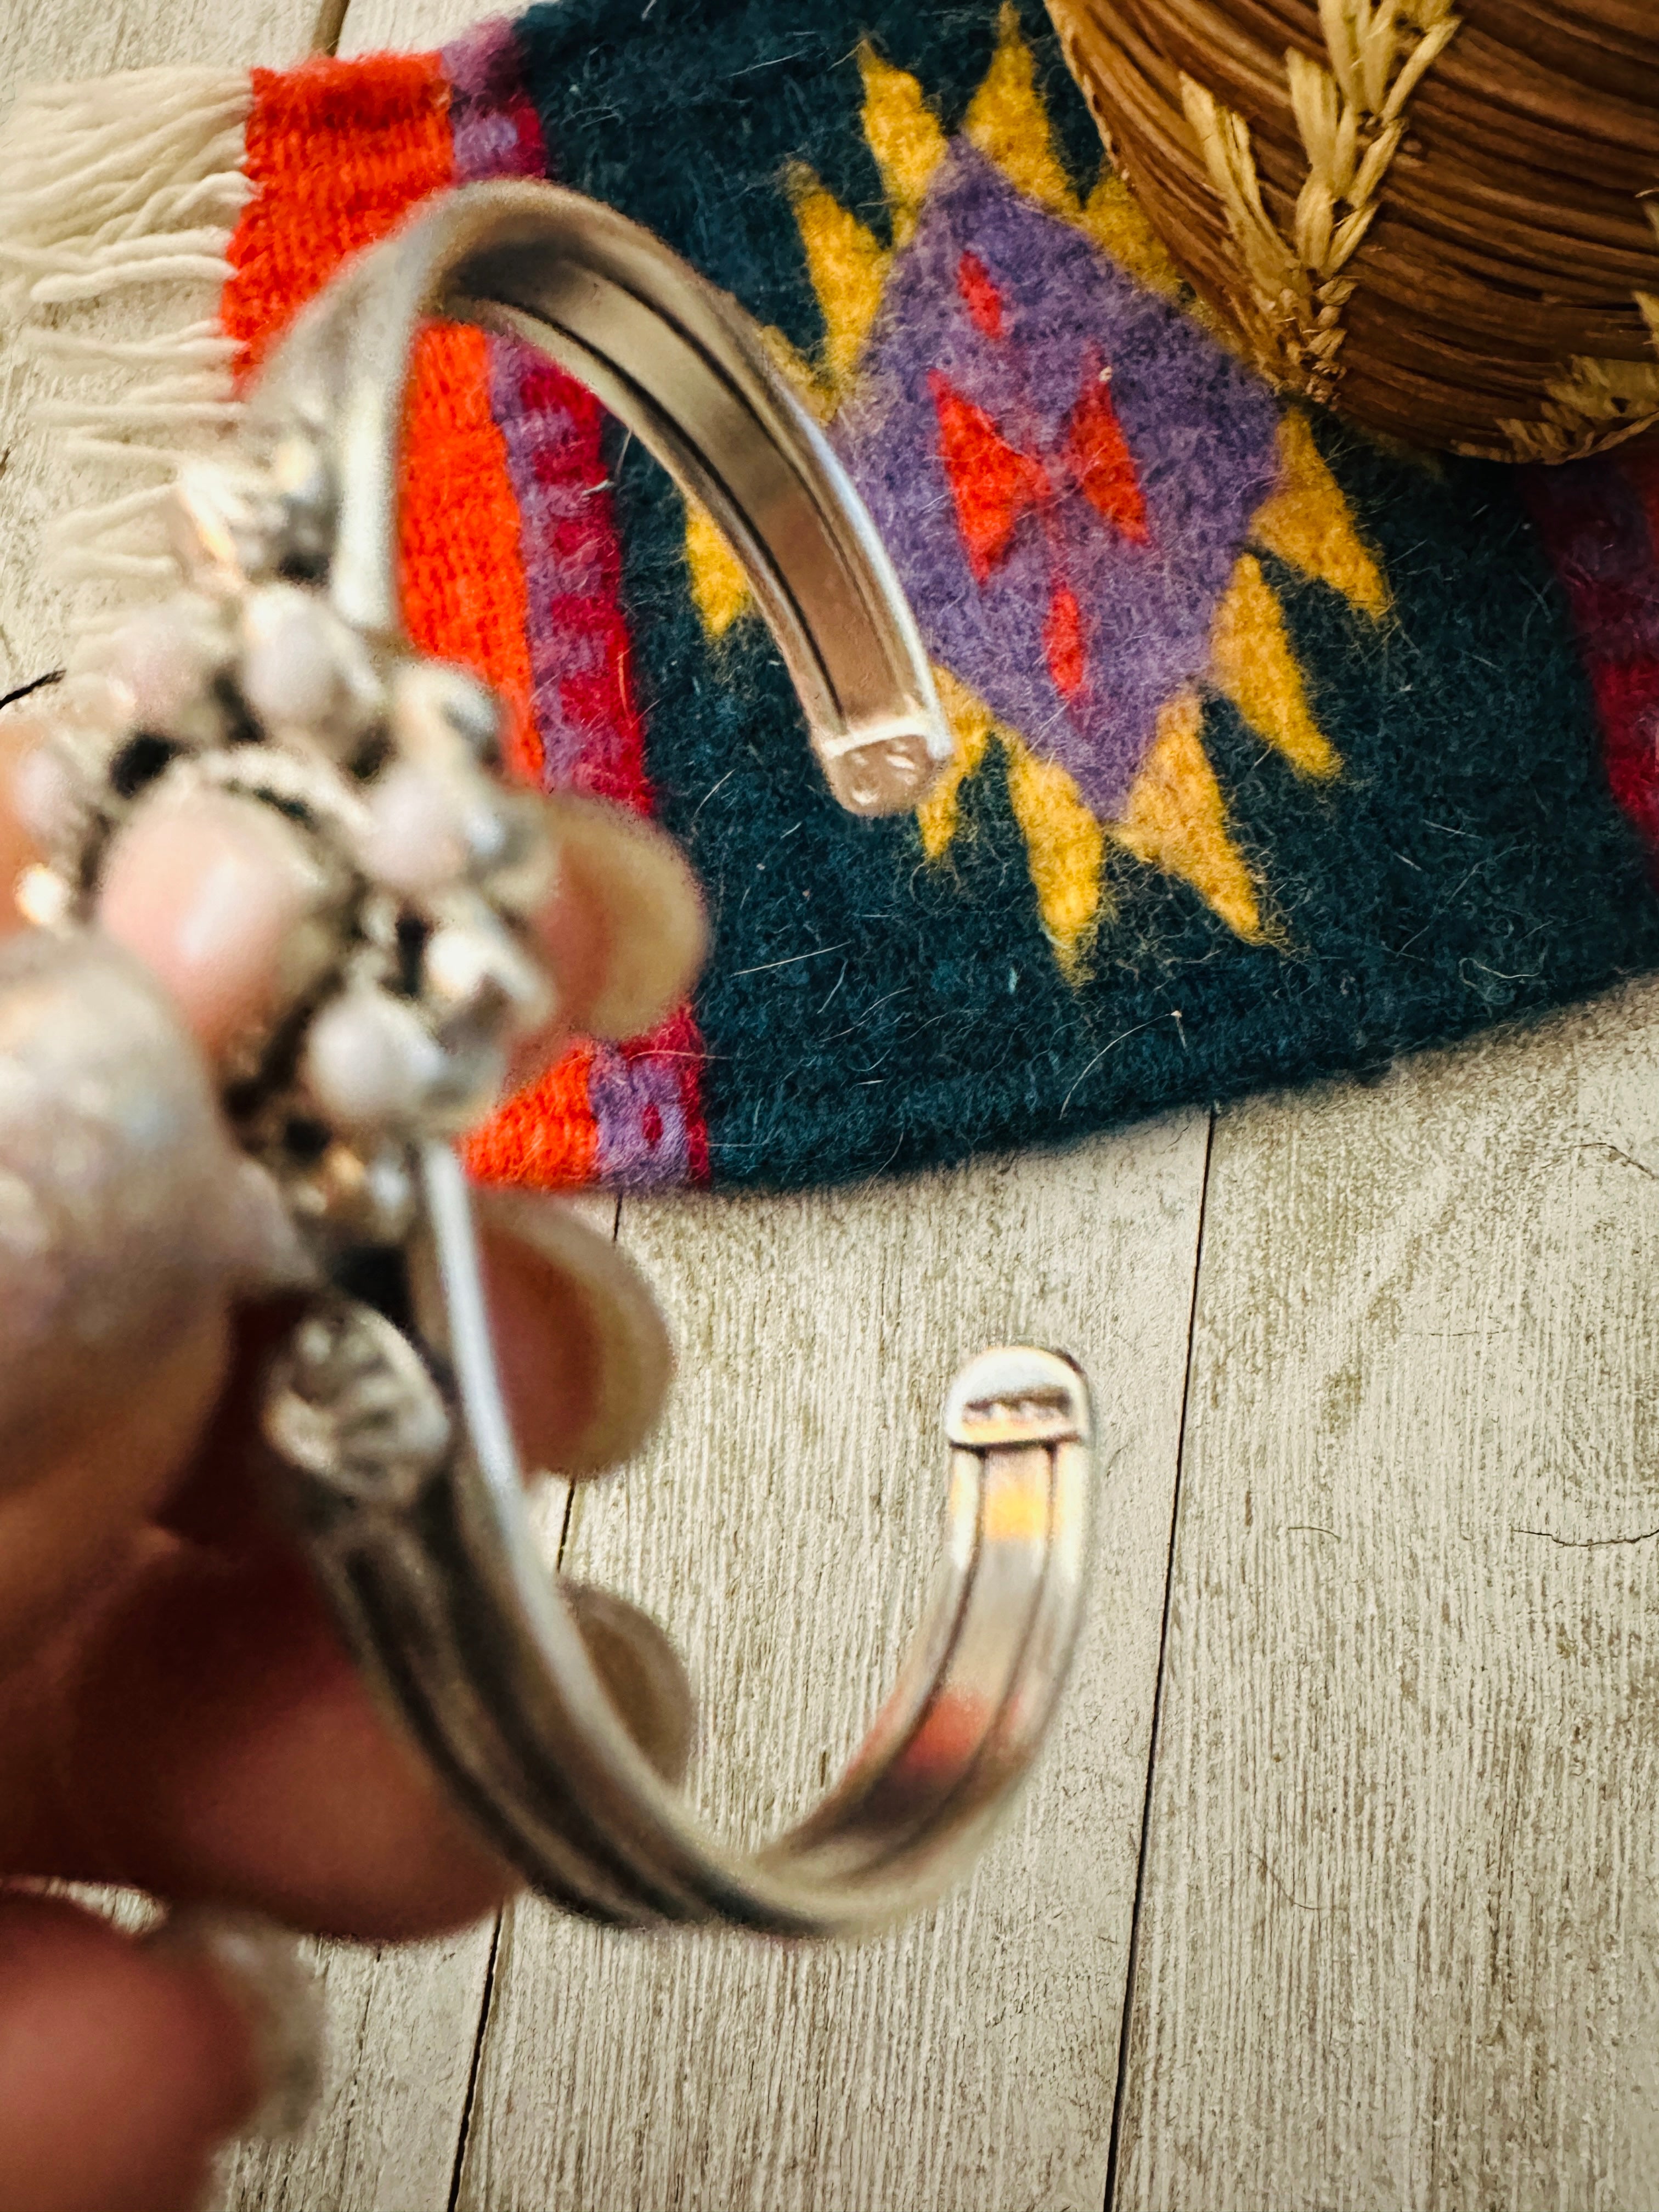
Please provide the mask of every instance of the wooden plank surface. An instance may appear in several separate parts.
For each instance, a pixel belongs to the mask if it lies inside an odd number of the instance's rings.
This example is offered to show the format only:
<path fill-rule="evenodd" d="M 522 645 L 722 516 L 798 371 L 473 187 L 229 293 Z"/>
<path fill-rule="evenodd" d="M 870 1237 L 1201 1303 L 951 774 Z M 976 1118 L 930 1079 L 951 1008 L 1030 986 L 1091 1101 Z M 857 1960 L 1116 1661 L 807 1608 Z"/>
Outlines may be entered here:
<path fill-rule="evenodd" d="M 1122 2138 L 1122 2207 L 1629 2208 L 1653 2202 L 1659 2173 L 1659 987 L 1648 985 L 1527 1033 L 1419 1061 L 1380 1085 L 1245 1107 L 1220 1119 L 1208 1197 Z"/>
<path fill-rule="evenodd" d="M 488 13 L 471 0 L 349 0 L 336 50 L 342 57 L 386 49 L 410 52 L 434 49 Z"/>
<path fill-rule="evenodd" d="M 1025 1337 L 1072 1348 L 1095 1378 L 1106 1468 L 1091 1619 L 1062 1728 L 1021 1814 L 966 1890 L 925 1921 L 860 1948 L 809 1950 L 685 1936 L 654 1942 L 583 1929 L 532 1904 L 514 1908 L 499 1959 L 459 2202 L 473 2212 L 664 2212 L 680 2207 L 844 2212 L 864 2207 L 1094 2212 L 1100 2206 L 1141 1813 L 1207 1122 L 1192 1115 L 1077 1152 L 804 1200 L 624 1201 L 622 1237 L 647 1267 L 681 1333 L 682 1373 L 670 1420 L 647 1463 L 581 1498 L 567 1565 L 650 1606 L 690 1657 L 703 1714 L 694 1786 L 710 1817 L 751 1836 L 806 1806 L 849 1755 L 878 1698 L 930 1565 L 945 1474 L 938 1413 L 955 1365 L 985 1343 Z"/>
<path fill-rule="evenodd" d="M 444 1942 L 407 1947 L 313 1946 L 325 1982 L 330 2061 L 324 2103 L 295 2142 L 242 2145 L 230 2155 L 220 2203 L 229 2212 L 447 2212 L 494 1934 L 487 1923 Z"/>
<path fill-rule="evenodd" d="M 466 2207 L 722 2207 L 1089 2208 L 1101 2201 L 1142 1798 L 1205 1137 L 1201 1116 L 1059 1161 L 1035 1159 L 851 1195 L 787 1201 L 624 1203 L 623 1234 L 657 1283 L 685 1345 L 686 1371 L 663 1440 L 615 1489 L 584 1495 L 569 1567 L 647 1602 L 675 1629 L 704 1693 L 707 1733 L 696 1775 L 711 1814 L 756 1832 L 810 1798 L 849 1750 L 884 1678 L 926 1567 L 938 1498 L 937 1405 L 955 1361 L 1000 1334 L 1029 1334 L 1079 1350 L 1103 1391 L 1115 1457 L 1096 1613 L 1062 1739 L 1024 1815 L 968 1895 L 918 1928 L 848 1954 L 781 1952 L 708 1938 L 648 1943 L 579 1928 L 532 1904 L 514 1908 L 502 1935 L 459 2200 Z M 338 51 L 438 45 L 476 16 L 465 0 L 351 0 Z"/>

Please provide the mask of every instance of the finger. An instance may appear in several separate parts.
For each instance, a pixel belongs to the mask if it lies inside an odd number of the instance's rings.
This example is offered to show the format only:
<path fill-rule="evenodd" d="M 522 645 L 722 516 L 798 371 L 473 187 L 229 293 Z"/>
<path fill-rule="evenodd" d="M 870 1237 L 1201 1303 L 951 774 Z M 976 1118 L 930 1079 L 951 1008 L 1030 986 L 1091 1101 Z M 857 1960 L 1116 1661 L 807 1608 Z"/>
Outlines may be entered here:
<path fill-rule="evenodd" d="M 211 1054 L 220 1054 L 264 1016 L 281 990 L 284 959 L 326 894 L 313 854 L 266 805 L 225 792 L 161 793 L 118 833 L 104 860 L 99 901 L 99 924 L 162 979 L 191 1030 Z M 580 794 L 562 793 L 542 799 L 546 830 L 559 854 L 558 885 L 535 927 L 559 994 L 557 1021 L 525 1045 L 516 1074 L 526 1080 L 548 1062 L 573 1030 L 621 1039 L 644 1033 L 684 999 L 707 953 L 707 926 L 699 889 L 682 852 L 661 830 L 621 808 Z M 61 770 L 47 743 L 53 720 L 74 711 L 75 701 L 53 696 L 45 710 L 31 699 L 0 712 L 0 934 L 20 926 L 11 888 L 38 853 L 40 827 L 62 810 Z"/>
<path fill-rule="evenodd" d="M 27 1696 L 9 1696 L 4 1757 L 15 1791 L 17 1832 L 8 1839 L 0 1808 L 0 1848 L 25 1873 L 47 1867 L 81 1881 L 131 1883 L 163 1896 L 251 1905 L 291 1925 L 359 1940 L 398 1941 L 465 1925 L 509 1894 L 515 1879 L 446 1796 L 422 1755 L 377 1709 L 333 1628 L 304 1565 L 283 1547 L 229 1559 L 157 1534 L 146 1557 L 69 1646 L 34 1669 Z"/>
<path fill-rule="evenodd" d="M 31 702 L 21 702 L 0 712 L 0 937 L 24 927 L 15 900 L 18 878 L 40 856 L 36 841 L 25 820 L 31 813 L 28 785 L 37 775 L 46 723 Z"/>
<path fill-rule="evenodd" d="M 556 1201 L 537 1196 L 495 1191 L 477 1194 L 487 1285 L 498 1365 L 526 1467 L 581 1476 L 614 1465 L 638 1451 L 655 1426 L 672 1378 L 674 1355 L 666 1329 L 645 1279 L 611 1239 L 600 1237 Z"/>
<path fill-rule="evenodd" d="M 679 848 L 659 828 L 603 801 L 569 793 L 544 801 L 559 862 L 557 889 L 535 925 L 558 991 L 560 1012 L 556 1024 L 526 1043 L 514 1073 L 526 1081 L 549 1062 L 564 1037 L 573 1031 L 618 1039 L 640 1036 L 668 1014 L 686 996 L 707 953 L 707 921 L 696 882 Z"/>
<path fill-rule="evenodd" d="M 96 915 L 100 928 L 144 963 L 162 984 L 200 1045 L 216 1059 L 271 1020 L 280 1007 L 296 960 L 307 951 L 307 925 L 325 902 L 328 879 L 313 850 L 272 807 L 253 799 L 214 789 L 164 789 L 140 806 L 112 841 L 100 872 Z"/>
<path fill-rule="evenodd" d="M 472 1922 L 517 1887 L 516 1876 L 450 1800 L 420 1752 L 375 1709 L 298 1563 L 276 1553 L 230 1562 L 160 1538 L 157 1550 L 100 1623 L 57 1686 L 41 1686 L 13 1720 L 6 1761 L 27 1793 L 31 1829 L 10 1839 L 20 1868 L 51 1863 L 76 1880 L 130 1884 L 176 1899 L 236 1903 L 321 1934 L 371 1941 L 409 1940 Z M 655 1765 L 673 1779 L 682 1771 L 692 1735 L 692 1705 L 683 1668 L 657 1625 L 607 1593 L 573 1592 L 579 1628 L 626 1724 Z"/>
<path fill-rule="evenodd" d="M 280 1003 L 285 971 L 328 895 L 325 879 L 310 848 L 270 807 L 224 791 L 162 790 L 138 810 L 114 837 L 103 863 L 97 910 L 100 928 L 143 962 L 164 985 L 191 1030 L 210 1054 L 221 1057 Z M 546 833 L 558 853 L 557 888 L 533 928 L 553 977 L 559 1009 L 556 1022 L 523 1048 L 519 1073 L 536 1073 L 573 1030 L 618 1037 L 641 1033 L 679 1002 L 700 965 L 707 939 L 699 892 L 683 855 L 662 831 L 600 801 L 563 795 L 543 800 Z"/>
<path fill-rule="evenodd" d="M 587 1649 L 626 1726 L 654 1768 L 672 1784 L 683 1781 L 689 1764 L 696 1728 L 695 1702 L 684 1665 L 665 1632 L 653 1617 L 606 1589 L 568 1581 L 564 1591 Z"/>
<path fill-rule="evenodd" d="M 0 1676 L 20 1661 L 78 1602 L 119 1571 L 138 1525 L 155 1510 L 173 1484 L 211 1408 L 225 1352 L 222 1317 L 210 1313 L 158 1357 L 123 1414 L 112 1416 L 106 1427 L 62 1450 L 46 1474 L 9 1498 L 0 1498 Z"/>
<path fill-rule="evenodd" d="M 25 933 L 0 944 L 0 1661 L 101 1567 L 128 1529 L 157 1506 L 213 1401 L 223 1364 L 226 1302 L 240 1230 L 234 1169 L 202 1064 L 159 993 L 131 962 L 92 941 Z"/>
<path fill-rule="evenodd" d="M 15 1893 L 0 1896 L 0 2201 L 9 2212 L 186 2212 L 205 2190 L 216 2150 L 258 2106 L 262 2090 L 250 2021 L 219 1974 L 200 1958 L 143 1946 L 96 1917 L 59 1901 Z"/>

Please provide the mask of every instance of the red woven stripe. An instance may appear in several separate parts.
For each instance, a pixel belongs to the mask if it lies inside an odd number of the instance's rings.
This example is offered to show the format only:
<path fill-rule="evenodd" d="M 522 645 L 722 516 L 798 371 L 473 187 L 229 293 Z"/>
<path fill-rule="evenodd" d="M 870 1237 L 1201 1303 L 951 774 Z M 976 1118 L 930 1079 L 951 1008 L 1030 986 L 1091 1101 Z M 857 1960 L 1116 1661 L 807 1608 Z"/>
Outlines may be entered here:
<path fill-rule="evenodd" d="M 223 327 L 243 344 L 245 370 L 256 367 L 276 337 L 346 258 L 383 236 L 421 202 L 455 181 L 447 84 L 435 55 L 381 56 L 345 62 L 318 58 L 289 72 L 256 71 L 245 166 L 255 189 L 228 252 L 233 270 L 220 304 Z M 405 465 L 400 516 L 400 582 L 407 632 L 422 650 L 469 665 L 497 688 L 510 708 L 509 758 L 526 780 L 540 781 L 542 762 L 533 726 L 519 514 L 502 438 L 489 406 L 489 343 L 480 331 L 445 325 L 423 331 L 416 346 L 405 422 Z M 593 1179 L 598 1129 L 586 1094 L 585 1063 L 574 1060 L 537 1106 L 547 1123 L 522 1152 L 546 1171 L 536 1179 L 580 1184 Z M 526 1102 L 514 1102 L 506 1115 L 523 1143 Z"/>

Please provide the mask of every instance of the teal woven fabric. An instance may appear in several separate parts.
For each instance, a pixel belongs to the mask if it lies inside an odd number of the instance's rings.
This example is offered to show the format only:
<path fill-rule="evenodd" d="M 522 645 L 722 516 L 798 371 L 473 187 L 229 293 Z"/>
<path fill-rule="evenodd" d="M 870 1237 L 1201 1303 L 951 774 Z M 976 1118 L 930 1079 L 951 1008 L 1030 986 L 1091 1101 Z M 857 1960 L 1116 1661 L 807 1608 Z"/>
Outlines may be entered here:
<path fill-rule="evenodd" d="M 549 173 L 644 222 L 766 324 L 887 537 L 954 716 L 959 754 L 945 791 L 917 817 L 871 823 L 842 815 L 820 783 L 779 658 L 713 537 L 635 445 L 610 441 L 646 769 L 660 816 L 687 848 L 709 893 L 714 954 L 696 1002 L 708 1174 L 717 1182 L 797 1185 L 1071 1137 L 1152 1110 L 1357 1068 L 1596 989 L 1659 959 L 1659 914 L 1630 781 L 1613 791 L 1596 669 L 1650 653 L 1653 560 L 1646 465 L 1569 473 L 1541 498 L 1523 475 L 1480 464 L 1402 458 L 1268 392 L 1206 331 L 1109 169 L 1040 9 L 874 0 L 556 0 L 512 27 L 510 97 L 534 105 Z M 1598 609 L 1579 587 L 1607 553 L 1617 501 L 1638 515 L 1623 599 Z"/>

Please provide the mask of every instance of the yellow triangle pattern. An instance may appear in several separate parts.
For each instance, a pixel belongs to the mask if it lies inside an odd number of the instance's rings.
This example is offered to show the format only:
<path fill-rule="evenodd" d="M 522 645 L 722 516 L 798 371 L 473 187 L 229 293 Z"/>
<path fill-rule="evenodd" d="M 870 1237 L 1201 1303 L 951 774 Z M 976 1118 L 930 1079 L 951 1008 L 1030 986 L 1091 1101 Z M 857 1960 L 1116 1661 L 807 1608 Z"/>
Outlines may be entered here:
<path fill-rule="evenodd" d="M 1143 287 L 1172 301 L 1181 297 L 1184 280 L 1120 173 L 1103 165 L 1101 174 L 1079 213 L 1080 225 L 1115 262 Z"/>
<path fill-rule="evenodd" d="M 1102 916 L 1106 830 L 1083 799 L 1071 775 L 1058 762 L 1036 756 L 1011 728 L 1000 725 L 996 732 L 1005 750 L 1011 807 L 1026 844 L 1030 870 L 1043 926 L 1063 974 L 1074 984 L 1085 979 L 1087 956 Z"/>
<path fill-rule="evenodd" d="M 1216 616 L 1212 634 L 1210 677 L 1218 690 L 1235 705 L 1252 729 L 1282 753 L 1301 775 L 1327 780 L 1340 771 L 1340 756 L 1313 720 L 1279 604 L 1253 554 L 1241 554 Z"/>
<path fill-rule="evenodd" d="M 1188 883 L 1230 928 L 1253 942 L 1264 935 L 1256 884 L 1229 830 L 1224 801 L 1202 744 L 1203 702 L 1196 688 L 1183 688 L 1160 711 L 1153 743 L 1117 823 L 1103 824 L 1063 767 L 1036 753 L 965 685 L 941 667 L 934 672 L 957 744 L 952 762 L 916 817 L 926 858 L 941 860 L 959 831 L 962 785 L 981 769 L 994 737 L 1005 752 L 1011 804 L 1025 842 L 1039 909 L 1063 973 L 1079 981 L 1109 893 L 1104 861 L 1109 837 L 1146 863 Z M 887 200 L 894 246 L 890 252 L 803 166 L 787 181 L 826 335 L 821 362 L 809 363 L 780 331 L 764 334 L 786 374 L 819 421 L 829 422 L 849 392 L 876 319 L 894 253 L 913 236 L 948 141 L 916 78 L 885 62 L 866 44 L 858 56 L 864 88 L 863 127 Z M 1063 168 L 1015 9 L 1004 5 L 994 58 L 964 118 L 963 135 L 1026 195 L 1087 233 L 1138 283 L 1169 299 L 1182 295 L 1182 282 L 1123 180 L 1108 166 L 1081 204 Z M 1324 780 L 1340 772 L 1339 755 L 1315 721 L 1279 603 L 1253 554 L 1241 555 L 1212 629 L 1210 678 L 1255 731 L 1308 777 Z M 1300 413 L 1288 414 L 1280 427 L 1281 478 L 1251 521 L 1251 541 L 1380 620 L 1390 604 L 1388 586 Z M 718 639 L 751 605 L 741 569 L 709 515 L 689 504 L 685 548 L 693 596 L 708 635 Z"/>
<path fill-rule="evenodd" d="M 964 137 L 1008 176 L 1016 187 L 1066 220 L 1077 220 L 1078 203 L 1055 148 L 1047 112 L 1036 83 L 1034 58 L 1021 33 L 1016 9 L 1005 0 L 1000 20 L 999 44 L 989 70 L 970 102 L 963 124 Z"/>
<path fill-rule="evenodd" d="M 781 329 L 770 325 L 761 329 L 761 340 L 774 364 L 814 418 L 822 424 L 828 422 L 839 402 L 839 394 Z"/>
<path fill-rule="evenodd" d="M 707 635 L 717 641 L 750 605 L 748 580 L 727 540 L 701 502 L 687 499 L 685 553 L 693 600 Z"/>
<path fill-rule="evenodd" d="M 867 43 L 860 48 L 859 62 L 865 88 L 864 132 L 881 178 L 890 210 L 894 246 L 901 248 L 914 234 L 932 177 L 948 150 L 946 137 L 916 78 L 882 60 Z"/>
<path fill-rule="evenodd" d="M 939 698 L 956 742 L 952 758 L 926 800 L 917 808 L 917 820 L 926 856 L 931 862 L 941 859 L 953 841 L 958 825 L 960 786 L 981 766 L 994 726 L 994 718 L 985 702 L 941 665 L 933 670 Z"/>
<path fill-rule="evenodd" d="M 1250 534 L 1254 541 L 1304 574 L 1327 583 L 1375 619 L 1381 619 L 1389 606 L 1389 588 L 1379 565 L 1360 539 L 1346 499 L 1316 447 L 1307 416 L 1299 408 L 1285 414 L 1278 434 L 1283 469 L 1279 484 L 1251 520 Z"/>
<path fill-rule="evenodd" d="M 954 757 L 917 816 L 925 855 L 931 862 L 943 859 L 958 833 L 961 786 L 981 767 L 993 737 L 1004 749 L 1012 811 L 1024 839 L 1039 913 L 1063 973 L 1079 982 L 1106 898 L 1104 868 L 1107 834 L 1063 767 L 1034 754 L 1013 730 L 999 722 L 979 696 L 942 667 L 934 668 L 941 702 L 955 738 Z"/>
<path fill-rule="evenodd" d="M 792 202 L 806 258 L 809 276 L 819 301 L 825 325 L 823 368 L 837 394 L 848 386 L 878 309 L 891 256 L 866 226 L 840 204 L 810 170 L 800 167 L 789 179 Z"/>
<path fill-rule="evenodd" d="M 1248 867 L 1229 835 L 1224 797 L 1201 743 L 1202 705 L 1195 690 L 1180 691 L 1160 711 L 1153 744 L 1131 790 L 1122 817 L 1113 828 L 1119 842 L 1145 863 L 1188 883 L 1219 917 L 1242 938 L 1258 942 L 1263 934 L 1256 892 Z"/>

